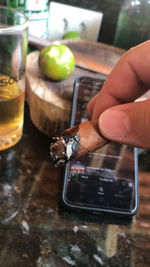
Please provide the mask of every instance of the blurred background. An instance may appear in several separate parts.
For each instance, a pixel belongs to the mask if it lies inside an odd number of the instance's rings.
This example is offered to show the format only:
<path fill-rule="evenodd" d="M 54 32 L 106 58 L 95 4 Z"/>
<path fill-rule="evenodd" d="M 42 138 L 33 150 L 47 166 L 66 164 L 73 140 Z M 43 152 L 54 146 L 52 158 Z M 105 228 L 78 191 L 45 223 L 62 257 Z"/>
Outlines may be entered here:
<path fill-rule="evenodd" d="M 86 0 L 82 1 L 78 0 L 67 0 L 69 1 L 61 0 L 54 1 L 52 2 L 55 2 L 69 5 L 94 11 L 103 13 L 103 18 L 99 36 L 98 41 L 109 44 L 112 44 L 113 42 L 116 26 L 118 16 L 120 8 L 123 2 L 123 0 L 103 0 L 105 1 L 99 0 L 92 1 L 90 0 Z M 0 0 L 0 4 L 3 5 L 7 5 L 8 3 L 17 4 L 19 0 L 9 0 L 11 1 L 4 0 Z M 30 2 L 35 2 L 32 0 L 30 0 Z M 49 4 L 51 1 L 49 0 L 48 0 Z M 20 1 L 20 2 L 24 2 L 22 1 Z"/>
<path fill-rule="evenodd" d="M 53 1 L 47 0 L 1 0 L 0 3 L 12 7 L 17 8 L 26 13 L 30 20 L 29 33 L 36 36 L 53 40 L 58 40 L 63 38 L 63 35 L 70 31 L 75 31 L 81 34 L 82 39 L 101 42 L 107 44 L 116 46 L 120 48 L 127 49 L 149 39 L 150 33 L 150 21 L 149 17 L 150 11 L 150 0 L 93 0 L 95 1 L 86 0 L 82 1 L 78 0 L 72 0 L 68 1 L 62 0 Z"/>
<path fill-rule="evenodd" d="M 77 7 L 104 13 L 103 14 L 103 18 L 99 35 L 98 40 L 98 41 L 109 44 L 112 44 L 113 42 L 114 37 L 116 28 L 117 21 L 120 9 L 123 2 L 123 0 L 93 0 L 95 1 L 87 0 L 82 1 L 78 0 L 72 0 L 68 1 L 62 0 L 58 0 L 60 1 L 52 1 L 54 2 L 58 2 L 64 4 L 71 5 Z"/>

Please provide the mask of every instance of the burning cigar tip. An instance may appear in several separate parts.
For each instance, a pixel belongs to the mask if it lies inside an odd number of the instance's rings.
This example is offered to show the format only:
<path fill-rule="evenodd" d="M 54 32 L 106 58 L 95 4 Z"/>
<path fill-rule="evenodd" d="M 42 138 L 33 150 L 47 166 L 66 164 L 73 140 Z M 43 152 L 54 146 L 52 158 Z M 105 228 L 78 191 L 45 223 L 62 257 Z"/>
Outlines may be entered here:
<path fill-rule="evenodd" d="M 51 160 L 55 166 L 61 166 L 65 164 L 74 158 L 78 158 L 88 153 L 88 152 L 92 152 L 101 147 L 105 145 L 108 141 L 101 136 L 98 127 L 97 121 L 86 121 L 69 129 L 68 129 L 63 132 L 62 136 L 53 137 L 53 141 L 50 145 L 50 154 Z"/>

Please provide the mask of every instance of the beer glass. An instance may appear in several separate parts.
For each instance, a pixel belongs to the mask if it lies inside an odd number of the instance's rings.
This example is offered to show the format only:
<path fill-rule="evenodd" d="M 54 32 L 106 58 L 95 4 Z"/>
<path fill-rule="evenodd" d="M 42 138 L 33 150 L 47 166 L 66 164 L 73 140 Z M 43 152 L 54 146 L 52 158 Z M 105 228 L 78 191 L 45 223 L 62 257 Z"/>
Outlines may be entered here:
<path fill-rule="evenodd" d="M 24 106 L 25 84 L 25 68 L 27 49 L 27 43 L 28 19 L 25 15 L 18 10 L 2 6 L 0 6 L 0 150 L 4 150 L 13 146 L 21 139 L 22 135 L 24 115 Z"/>

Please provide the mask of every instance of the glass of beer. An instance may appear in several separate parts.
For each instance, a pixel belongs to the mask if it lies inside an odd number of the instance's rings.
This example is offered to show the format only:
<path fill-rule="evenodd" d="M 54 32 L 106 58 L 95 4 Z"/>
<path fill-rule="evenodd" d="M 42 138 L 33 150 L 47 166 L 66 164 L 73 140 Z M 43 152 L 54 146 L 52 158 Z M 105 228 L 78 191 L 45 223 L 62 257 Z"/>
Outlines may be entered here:
<path fill-rule="evenodd" d="M 9 148 L 13 146 L 20 140 L 22 136 L 24 116 L 24 107 L 25 85 L 25 69 L 27 49 L 27 43 L 28 39 L 27 36 L 28 26 L 29 22 L 27 17 L 22 13 L 18 10 L 2 6 L 0 6 L 0 151 Z"/>

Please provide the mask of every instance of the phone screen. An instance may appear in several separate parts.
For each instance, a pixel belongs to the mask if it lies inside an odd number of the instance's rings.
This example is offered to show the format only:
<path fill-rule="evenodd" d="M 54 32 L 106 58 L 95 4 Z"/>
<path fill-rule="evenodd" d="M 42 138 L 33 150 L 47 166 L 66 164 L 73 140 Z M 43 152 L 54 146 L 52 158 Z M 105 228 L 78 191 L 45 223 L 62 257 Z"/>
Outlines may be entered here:
<path fill-rule="evenodd" d="M 122 214 L 134 214 L 137 210 L 137 196 L 138 192 L 137 188 L 138 184 L 137 179 L 137 150 L 134 148 L 126 145 L 122 145 L 116 142 L 111 142 L 95 152 L 91 152 L 77 160 L 73 160 L 66 165 L 63 195 L 63 200 L 67 206 L 75 208 L 97 211 L 104 211 Z M 81 77 L 76 80 L 74 88 L 74 96 L 71 121 L 71 126 L 81 123 L 86 120 L 89 119 L 87 111 L 87 105 L 89 101 L 101 88 L 105 80 L 103 80 L 87 77 Z"/>

